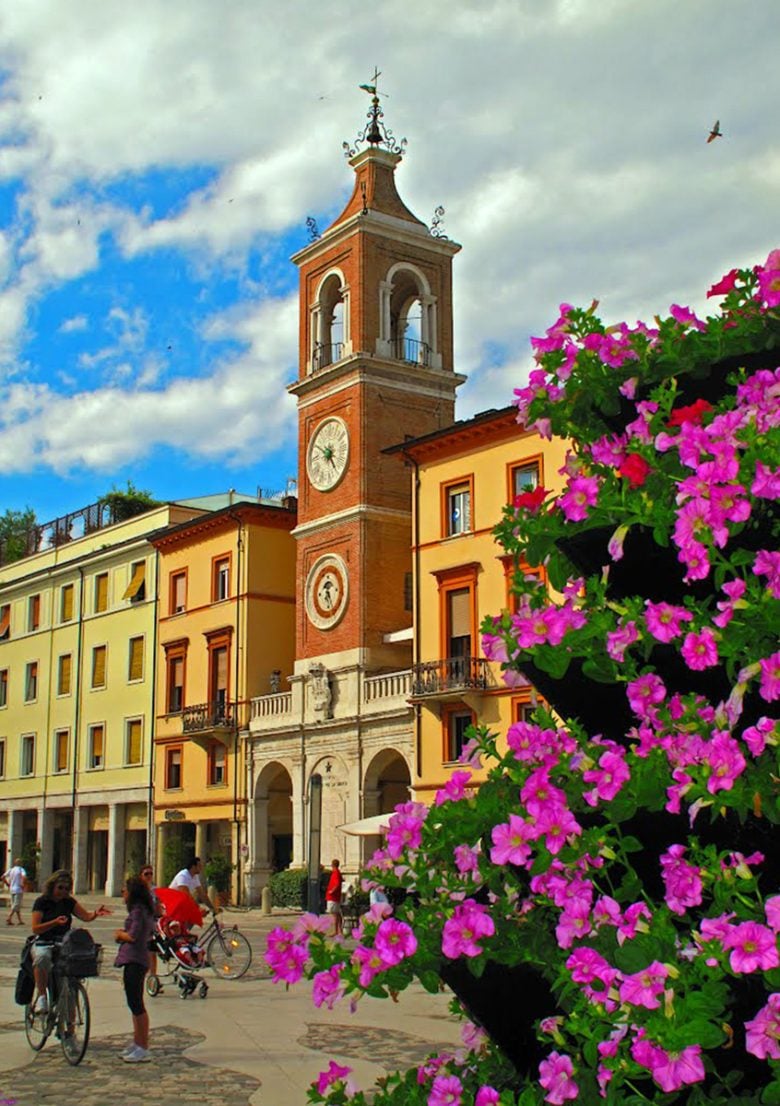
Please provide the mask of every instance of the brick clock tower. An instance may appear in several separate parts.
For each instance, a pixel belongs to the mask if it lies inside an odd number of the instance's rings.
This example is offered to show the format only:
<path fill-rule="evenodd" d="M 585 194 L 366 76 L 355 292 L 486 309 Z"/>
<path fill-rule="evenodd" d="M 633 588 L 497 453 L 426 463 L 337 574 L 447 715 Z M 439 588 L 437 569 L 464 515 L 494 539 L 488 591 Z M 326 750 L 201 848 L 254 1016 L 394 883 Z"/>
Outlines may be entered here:
<path fill-rule="evenodd" d="M 395 172 L 404 151 L 385 126 L 375 86 L 368 87 L 372 99 L 366 126 L 352 149 L 344 145 L 355 174 L 354 190 L 343 212 L 328 229 L 292 258 L 300 269 L 300 372 L 290 391 L 297 397 L 299 417 L 299 497 L 297 537 L 297 674 L 309 673 L 319 661 L 333 674 L 358 668 L 366 672 L 408 667 L 411 659 L 411 638 L 402 631 L 411 627 L 411 492 L 409 471 L 381 451 L 390 445 L 446 427 L 453 422 L 455 389 L 465 378 L 453 372 L 452 307 L 452 259 L 461 247 L 432 231 L 409 211 L 396 191 Z"/>

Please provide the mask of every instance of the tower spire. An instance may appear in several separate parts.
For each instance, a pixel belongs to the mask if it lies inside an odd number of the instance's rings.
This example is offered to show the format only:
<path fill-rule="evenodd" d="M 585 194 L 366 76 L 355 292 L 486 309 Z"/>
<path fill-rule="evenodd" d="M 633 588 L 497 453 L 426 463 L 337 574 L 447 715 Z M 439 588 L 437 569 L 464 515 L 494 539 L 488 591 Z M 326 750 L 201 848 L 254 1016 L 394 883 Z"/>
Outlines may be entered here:
<path fill-rule="evenodd" d="M 343 142 L 345 157 L 353 159 L 366 143 L 376 149 L 382 147 L 392 154 L 402 157 L 408 141 L 404 138 L 398 142 L 390 128 L 386 126 L 379 98 L 388 94 L 379 92 L 378 80 L 382 72 L 376 67 L 370 83 L 361 84 L 359 88 L 371 96 L 371 104 L 367 114 L 367 123 L 352 142 Z"/>

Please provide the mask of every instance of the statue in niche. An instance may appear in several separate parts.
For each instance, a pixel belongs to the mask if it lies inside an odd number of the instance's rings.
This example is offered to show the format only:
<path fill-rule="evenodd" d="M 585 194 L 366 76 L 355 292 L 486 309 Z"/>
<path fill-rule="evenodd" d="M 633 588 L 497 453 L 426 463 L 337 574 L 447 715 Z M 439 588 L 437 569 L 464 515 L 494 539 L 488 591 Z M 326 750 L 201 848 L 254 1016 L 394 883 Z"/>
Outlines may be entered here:
<path fill-rule="evenodd" d="M 312 691 L 313 708 L 318 721 L 332 718 L 332 693 L 329 674 L 324 665 L 320 663 L 310 665 L 309 674 Z"/>

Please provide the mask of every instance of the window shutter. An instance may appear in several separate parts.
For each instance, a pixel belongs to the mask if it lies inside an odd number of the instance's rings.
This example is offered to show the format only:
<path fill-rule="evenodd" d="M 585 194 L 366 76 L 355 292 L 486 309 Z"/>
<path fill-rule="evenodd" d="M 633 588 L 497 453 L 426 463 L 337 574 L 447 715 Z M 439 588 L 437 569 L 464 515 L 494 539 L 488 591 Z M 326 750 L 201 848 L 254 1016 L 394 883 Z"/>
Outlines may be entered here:
<path fill-rule="evenodd" d="M 173 613 L 184 611 L 186 602 L 186 576 L 182 573 L 173 577 Z"/>
<path fill-rule="evenodd" d="M 141 762 L 141 720 L 133 720 L 127 723 L 127 760 L 128 764 L 137 764 Z"/>
<path fill-rule="evenodd" d="M 145 561 L 134 566 L 133 574 L 129 584 L 123 595 L 123 599 L 133 599 L 140 590 L 145 581 Z"/>
<path fill-rule="evenodd" d="M 64 586 L 62 590 L 62 621 L 65 622 L 72 620 L 73 616 L 73 585 L 69 584 Z"/>
<path fill-rule="evenodd" d="M 104 687 L 106 682 L 106 646 L 94 647 L 93 654 L 92 679 L 92 688 Z"/>
<path fill-rule="evenodd" d="M 102 612 L 108 609 L 108 574 L 101 574 L 96 576 L 95 585 L 95 608 L 96 612 Z"/>
<path fill-rule="evenodd" d="M 69 694 L 71 689 L 71 674 L 72 658 L 70 654 L 60 656 L 59 665 L 59 671 L 58 694 L 63 695 Z"/>
<path fill-rule="evenodd" d="M 469 589 L 460 589 L 449 593 L 449 615 L 450 619 L 449 638 L 471 637 L 471 594 Z"/>
<path fill-rule="evenodd" d="M 97 764 L 102 761 L 103 757 L 104 737 L 104 730 L 102 726 L 96 726 L 92 728 L 91 734 L 92 754 L 93 763 Z"/>
<path fill-rule="evenodd" d="M 143 673 L 143 638 L 137 637 L 130 640 L 129 680 L 141 680 Z"/>

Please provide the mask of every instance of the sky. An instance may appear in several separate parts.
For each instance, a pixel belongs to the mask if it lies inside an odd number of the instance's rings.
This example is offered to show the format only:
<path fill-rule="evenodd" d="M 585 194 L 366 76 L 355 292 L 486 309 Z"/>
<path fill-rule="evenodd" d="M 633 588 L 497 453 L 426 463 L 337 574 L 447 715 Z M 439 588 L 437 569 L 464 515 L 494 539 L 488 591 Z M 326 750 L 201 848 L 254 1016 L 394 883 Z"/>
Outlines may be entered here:
<path fill-rule="evenodd" d="M 369 100 L 359 89 L 379 67 L 385 121 L 409 146 L 396 178 L 406 205 L 427 224 L 442 204 L 445 233 L 464 247 L 454 262 L 455 369 L 470 377 L 458 394 L 457 418 L 508 404 L 530 366 L 529 339 L 555 321 L 560 301 L 585 305 L 597 297 L 606 322 L 652 317 L 676 302 L 707 312 L 706 288 L 730 268 L 760 262 L 780 243 L 780 7 L 776 0 L 399 0 L 381 7 L 356 0 L 133 0 L 25 0 L 0 10 L 0 511 L 33 506 L 40 522 L 77 509 L 129 480 L 165 500 L 235 489 L 247 493 L 280 491 L 297 470 L 295 401 L 284 389 L 297 375 L 297 272 L 289 256 L 308 243 L 307 215 L 322 229 L 341 211 L 354 180 L 341 148 L 363 125 Z M 705 142 L 716 118 L 724 137 Z"/>

